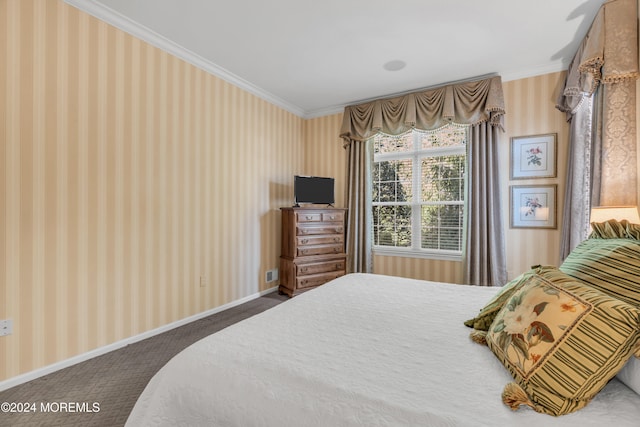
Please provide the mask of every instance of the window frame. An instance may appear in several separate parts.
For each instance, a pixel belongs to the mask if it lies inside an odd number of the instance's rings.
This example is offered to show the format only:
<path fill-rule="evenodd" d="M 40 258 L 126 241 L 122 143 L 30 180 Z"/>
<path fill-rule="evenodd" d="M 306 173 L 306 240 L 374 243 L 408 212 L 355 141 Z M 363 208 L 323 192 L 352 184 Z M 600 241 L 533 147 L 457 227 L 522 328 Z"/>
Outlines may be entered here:
<path fill-rule="evenodd" d="M 462 261 L 464 256 L 464 243 L 466 239 L 468 172 L 468 151 L 466 142 L 468 138 L 468 126 L 452 124 L 446 126 L 466 127 L 465 141 L 464 145 L 439 147 L 422 148 L 419 136 L 422 132 L 410 130 L 413 140 L 413 146 L 412 150 L 383 153 L 375 153 L 375 135 L 372 139 L 373 162 L 411 159 L 412 169 L 412 196 L 410 202 L 376 202 L 372 201 L 373 191 L 368 191 L 373 215 L 373 209 L 377 206 L 409 206 L 411 210 L 411 247 L 380 246 L 374 244 L 375 239 L 372 238 L 372 251 L 374 255 L 393 256 L 439 260 Z M 421 201 L 421 193 L 422 159 L 449 155 L 463 155 L 465 163 L 463 196 L 465 200 L 457 202 L 443 202 Z M 460 251 L 441 249 L 425 249 L 421 248 L 422 232 L 422 206 L 433 206 L 437 205 L 461 205 L 463 210 L 462 245 Z M 373 173 L 369 173 L 369 186 L 372 190 L 374 182 Z M 374 224 L 372 220 L 372 234 Z M 395 135 L 399 138 L 403 135 Z M 439 128 L 436 132 L 444 128 Z"/>

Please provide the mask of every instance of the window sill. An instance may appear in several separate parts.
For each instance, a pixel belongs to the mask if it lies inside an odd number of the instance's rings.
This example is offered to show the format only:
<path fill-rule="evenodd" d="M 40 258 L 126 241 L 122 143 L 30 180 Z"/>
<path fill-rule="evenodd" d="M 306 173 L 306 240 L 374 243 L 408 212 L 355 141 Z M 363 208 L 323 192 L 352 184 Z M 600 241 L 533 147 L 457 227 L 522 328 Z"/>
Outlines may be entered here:
<path fill-rule="evenodd" d="M 463 255 L 458 252 L 448 251 L 450 252 L 441 251 L 435 252 L 431 251 L 397 248 L 373 247 L 373 255 L 384 256 L 415 258 L 463 262 Z"/>

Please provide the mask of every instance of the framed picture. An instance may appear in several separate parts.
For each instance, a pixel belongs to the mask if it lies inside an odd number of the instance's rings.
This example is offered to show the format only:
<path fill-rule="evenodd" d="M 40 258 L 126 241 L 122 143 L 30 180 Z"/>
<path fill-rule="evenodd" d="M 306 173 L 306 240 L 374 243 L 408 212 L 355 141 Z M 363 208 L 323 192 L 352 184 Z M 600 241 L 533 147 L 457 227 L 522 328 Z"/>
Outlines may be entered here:
<path fill-rule="evenodd" d="M 557 142 L 556 144 L 557 134 L 550 134 L 514 137 L 511 138 L 511 169 L 510 178 L 513 180 L 519 179 L 540 178 L 551 178 L 556 177 L 557 173 Z"/>
<path fill-rule="evenodd" d="M 556 216 L 556 202 L 557 184 L 536 186 L 534 185 L 511 186 L 510 209 L 511 213 L 510 218 L 510 228 L 536 228 L 557 229 Z"/>

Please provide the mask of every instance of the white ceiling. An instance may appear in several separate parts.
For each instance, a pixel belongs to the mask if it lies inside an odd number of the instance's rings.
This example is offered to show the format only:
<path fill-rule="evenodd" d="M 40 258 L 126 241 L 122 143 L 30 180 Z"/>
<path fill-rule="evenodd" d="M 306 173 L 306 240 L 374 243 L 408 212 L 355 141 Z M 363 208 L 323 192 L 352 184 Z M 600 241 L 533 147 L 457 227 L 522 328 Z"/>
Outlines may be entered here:
<path fill-rule="evenodd" d="M 340 111 L 347 104 L 497 72 L 507 81 L 566 69 L 603 0 L 236 0 L 64 0 L 75 6 L 217 75 L 302 117 L 315 117 Z M 393 60 L 403 60 L 407 66 L 399 71 L 386 71 L 382 65 Z"/>

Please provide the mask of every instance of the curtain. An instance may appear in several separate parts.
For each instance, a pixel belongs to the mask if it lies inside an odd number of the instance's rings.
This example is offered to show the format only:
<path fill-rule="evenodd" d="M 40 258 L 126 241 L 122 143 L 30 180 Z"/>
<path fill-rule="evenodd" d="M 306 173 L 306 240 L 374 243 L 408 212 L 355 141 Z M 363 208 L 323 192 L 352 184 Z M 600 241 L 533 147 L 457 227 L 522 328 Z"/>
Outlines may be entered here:
<path fill-rule="evenodd" d="M 344 139 L 344 145 L 348 152 L 348 166 L 347 207 L 356 211 L 349 212 L 347 230 L 349 236 L 347 249 L 350 253 L 350 272 L 370 272 L 372 267 L 370 224 L 371 211 L 367 201 L 370 195 L 366 187 L 368 180 L 368 169 L 373 157 L 367 153 L 366 141 L 379 132 L 394 135 L 403 133 L 413 128 L 424 130 L 435 130 L 451 122 L 473 126 L 483 125 L 484 131 L 472 130 L 472 135 L 483 133 L 484 137 L 477 137 L 477 144 L 470 144 L 469 157 L 495 160 L 493 152 L 488 156 L 484 151 L 487 145 L 495 145 L 497 141 L 497 128 L 501 129 L 505 111 L 501 77 L 496 77 L 438 87 L 392 98 L 382 99 L 345 108 L 340 136 Z M 473 243 L 474 249 L 465 250 L 469 283 L 500 285 L 504 283 L 506 275 L 501 213 L 499 208 L 490 210 L 490 215 L 480 216 L 470 224 L 474 227 Z M 497 185 L 490 183 L 481 189 L 490 193 L 478 193 L 468 202 L 469 212 L 479 210 L 482 196 L 489 200 L 500 200 Z M 479 174 L 498 173 L 496 164 L 472 168 Z M 471 182 L 485 179 L 474 175 Z M 481 269 L 482 274 L 474 270 Z"/>
<path fill-rule="evenodd" d="M 460 124 L 473 124 L 487 122 L 502 129 L 504 110 L 504 103 L 501 78 L 497 76 L 491 78 L 439 87 L 392 98 L 378 100 L 345 108 L 340 136 L 345 140 L 345 145 L 349 145 L 352 140 L 365 141 L 379 132 L 396 136 L 413 128 L 424 130 L 434 130 L 452 122 Z"/>
<path fill-rule="evenodd" d="M 347 154 L 347 201 L 346 205 L 348 209 L 346 241 L 347 255 L 347 272 L 372 272 L 372 262 L 371 245 L 371 218 L 370 214 L 371 210 L 369 197 L 370 187 L 368 178 L 372 161 L 372 152 L 370 145 L 367 141 L 351 141 L 345 147 Z"/>
<path fill-rule="evenodd" d="M 582 42 L 568 70 L 564 86 L 559 98 L 557 108 L 565 112 L 571 124 L 569 139 L 569 158 L 562 233 L 561 258 L 565 258 L 573 248 L 588 236 L 590 207 L 594 206 L 637 205 L 637 177 L 636 102 L 635 81 L 638 75 L 637 0 L 613 0 L 604 4 L 596 16 L 588 33 Z"/>
<path fill-rule="evenodd" d="M 563 260 L 589 233 L 589 215 L 593 184 L 591 176 L 592 170 L 597 170 L 592 163 L 597 157 L 593 152 L 595 148 L 593 142 L 592 130 L 593 106 L 593 97 L 585 97 L 576 109 L 572 111 L 572 117 L 570 125 L 570 134 L 569 161 L 565 185 L 564 208 L 560 255 Z"/>
<path fill-rule="evenodd" d="M 504 284 L 507 280 L 503 230 L 502 205 L 499 188 L 498 130 L 485 122 L 474 125 L 470 129 L 468 147 L 468 160 L 470 180 L 468 187 L 467 200 L 467 237 L 465 259 L 465 283 L 487 286 L 495 284 Z"/>

